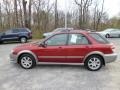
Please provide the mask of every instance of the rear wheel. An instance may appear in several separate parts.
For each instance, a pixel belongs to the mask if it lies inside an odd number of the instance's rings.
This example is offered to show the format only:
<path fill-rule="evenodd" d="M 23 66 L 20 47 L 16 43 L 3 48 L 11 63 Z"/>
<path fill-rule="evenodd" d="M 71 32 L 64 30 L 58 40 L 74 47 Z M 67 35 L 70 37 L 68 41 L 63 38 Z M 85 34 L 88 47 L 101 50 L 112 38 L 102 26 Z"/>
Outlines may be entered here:
<path fill-rule="evenodd" d="M 35 65 L 36 67 L 36 62 L 34 57 L 32 55 L 28 54 L 24 54 L 20 56 L 19 61 L 20 66 L 25 69 L 30 69 L 34 67 Z"/>
<path fill-rule="evenodd" d="M 120 38 L 120 35 L 117 37 Z"/>
<path fill-rule="evenodd" d="M 111 36 L 108 34 L 107 33 L 105 37 L 108 38 Z"/>
<path fill-rule="evenodd" d="M 4 41 L 0 41 L 0 44 L 4 43 L 2 42 Z"/>
<path fill-rule="evenodd" d="M 26 43 L 27 42 L 27 38 L 25 37 L 21 37 L 20 40 L 21 43 Z"/>
<path fill-rule="evenodd" d="M 85 66 L 88 70 L 92 71 L 96 71 L 100 69 L 101 69 L 101 68 L 103 64 L 103 58 L 97 55 L 91 55 L 93 56 L 89 56 L 86 60 L 85 62 Z"/>

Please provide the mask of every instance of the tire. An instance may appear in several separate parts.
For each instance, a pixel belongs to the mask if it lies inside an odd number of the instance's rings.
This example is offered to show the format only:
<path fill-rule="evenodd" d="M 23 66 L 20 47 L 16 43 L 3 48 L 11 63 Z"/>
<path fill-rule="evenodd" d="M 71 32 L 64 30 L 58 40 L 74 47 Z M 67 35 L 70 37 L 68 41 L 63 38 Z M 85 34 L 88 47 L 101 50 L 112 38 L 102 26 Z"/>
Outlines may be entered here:
<path fill-rule="evenodd" d="M 110 38 L 110 35 L 108 34 L 105 35 L 106 38 Z"/>
<path fill-rule="evenodd" d="M 20 56 L 19 61 L 20 66 L 25 69 L 31 69 L 36 66 L 36 62 L 34 57 L 32 55 L 28 54 L 24 54 Z"/>
<path fill-rule="evenodd" d="M 101 69 L 101 68 L 103 64 L 103 58 L 100 56 L 96 55 L 93 55 L 89 56 L 86 60 L 84 64 L 87 69 L 91 71 L 96 71 L 100 69 Z"/>
<path fill-rule="evenodd" d="M 120 38 L 120 35 L 117 37 Z"/>
<path fill-rule="evenodd" d="M 2 42 L 4 41 L 0 41 L 0 44 L 4 43 Z"/>
<path fill-rule="evenodd" d="M 26 43 L 27 42 L 27 38 L 25 37 L 21 37 L 20 40 L 21 43 Z"/>

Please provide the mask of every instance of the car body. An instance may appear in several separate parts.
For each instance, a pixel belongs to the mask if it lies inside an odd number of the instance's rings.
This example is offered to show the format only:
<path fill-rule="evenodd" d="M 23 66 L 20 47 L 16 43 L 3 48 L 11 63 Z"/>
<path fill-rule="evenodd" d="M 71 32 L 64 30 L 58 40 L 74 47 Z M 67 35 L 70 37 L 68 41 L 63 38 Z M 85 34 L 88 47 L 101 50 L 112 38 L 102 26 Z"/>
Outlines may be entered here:
<path fill-rule="evenodd" d="M 27 28 L 16 28 L 8 30 L 5 32 L 0 33 L 0 42 L 9 41 L 21 41 L 19 42 L 23 43 L 27 42 L 28 39 L 32 39 L 32 34 L 31 30 L 30 30 Z"/>
<path fill-rule="evenodd" d="M 32 68 L 37 64 L 71 64 L 75 65 L 84 64 L 89 70 L 94 71 L 98 70 L 104 65 L 107 63 L 109 63 L 115 61 L 117 57 L 117 55 L 114 51 L 115 48 L 113 44 L 112 44 L 99 34 L 98 33 L 88 32 L 78 30 L 74 30 L 72 31 L 61 33 L 57 33 L 45 39 L 38 43 L 29 44 L 25 44 L 21 46 L 18 46 L 11 51 L 10 58 L 11 61 L 20 64 L 23 68 L 27 69 Z M 98 64 L 98 66 L 97 66 L 96 64 Z M 96 65 L 96 69 L 95 66 L 95 64 Z M 91 65 L 93 66 L 90 66 Z"/>
<path fill-rule="evenodd" d="M 46 37 L 52 36 L 50 35 L 60 32 L 65 32 L 69 30 L 73 30 L 73 28 L 58 28 L 56 29 L 51 32 L 44 33 L 43 35 L 44 39 Z"/>
<path fill-rule="evenodd" d="M 114 29 L 110 28 L 112 29 L 107 29 L 103 31 L 99 32 L 97 33 L 99 33 L 105 37 L 107 38 L 114 37 L 119 37 L 120 39 L 120 29 Z"/>

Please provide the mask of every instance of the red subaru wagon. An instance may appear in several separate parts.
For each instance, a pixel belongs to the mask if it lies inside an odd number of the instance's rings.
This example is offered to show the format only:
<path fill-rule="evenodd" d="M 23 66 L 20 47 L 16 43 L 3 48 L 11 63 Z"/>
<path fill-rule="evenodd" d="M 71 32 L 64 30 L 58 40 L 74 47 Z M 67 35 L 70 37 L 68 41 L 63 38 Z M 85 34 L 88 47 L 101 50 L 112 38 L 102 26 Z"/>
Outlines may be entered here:
<path fill-rule="evenodd" d="M 112 44 L 106 39 L 99 34 L 98 34 L 94 32 L 88 32 L 77 30 L 74 30 L 66 32 L 58 33 L 57 33 L 41 41 L 36 43 L 26 44 L 19 46 L 18 46 L 11 51 L 10 57 L 11 61 L 16 63 L 21 64 L 19 65 L 25 69 L 29 69 L 32 68 L 38 64 L 62 64 L 79 65 L 84 64 L 84 65 L 88 70 L 95 71 L 99 70 L 101 67 L 107 63 L 109 63 L 115 61 L 117 57 L 117 55 L 114 51 L 115 48 L 113 44 Z"/>

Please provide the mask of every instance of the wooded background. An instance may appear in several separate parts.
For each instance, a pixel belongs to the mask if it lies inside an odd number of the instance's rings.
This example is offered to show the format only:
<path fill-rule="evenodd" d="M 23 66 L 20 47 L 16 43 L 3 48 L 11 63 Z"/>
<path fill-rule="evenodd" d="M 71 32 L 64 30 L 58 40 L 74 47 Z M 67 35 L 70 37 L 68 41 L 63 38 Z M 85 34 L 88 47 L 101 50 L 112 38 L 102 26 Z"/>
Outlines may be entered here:
<path fill-rule="evenodd" d="M 65 17 L 64 19 L 65 15 L 63 10 L 58 9 L 58 0 L 55 0 L 51 2 L 51 0 L 1 0 L 0 5 L 0 31 L 2 31 L 13 28 L 26 27 L 32 30 L 35 38 L 40 38 L 42 33 L 51 31 L 52 30 L 56 28 L 63 27 L 64 27 Z M 120 28 L 120 15 L 117 16 L 110 19 L 106 11 L 104 11 L 104 0 L 100 0 L 102 1 L 100 2 L 97 0 L 73 0 L 76 8 L 74 8 L 70 10 L 68 10 L 67 15 L 68 20 L 67 18 L 68 27 L 74 28 L 77 29 L 88 29 L 97 30 L 95 31 L 103 30 L 107 28 Z"/>

